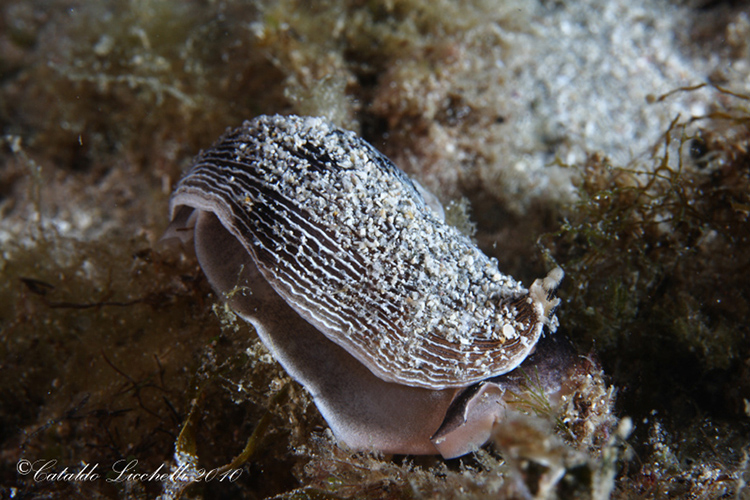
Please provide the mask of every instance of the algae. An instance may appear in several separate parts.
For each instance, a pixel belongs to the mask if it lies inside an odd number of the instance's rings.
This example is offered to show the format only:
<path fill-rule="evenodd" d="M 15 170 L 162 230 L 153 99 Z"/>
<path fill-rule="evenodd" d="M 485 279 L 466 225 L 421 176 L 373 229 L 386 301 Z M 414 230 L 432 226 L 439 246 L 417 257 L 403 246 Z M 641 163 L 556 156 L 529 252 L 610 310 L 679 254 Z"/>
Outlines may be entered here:
<path fill-rule="evenodd" d="M 644 1 L 636 28 L 665 26 L 667 15 L 688 15 L 694 24 L 678 36 L 692 52 L 716 62 L 707 76 L 710 88 L 675 80 L 649 103 L 631 103 L 643 115 L 684 98 L 696 111 L 657 126 L 662 139 L 628 163 L 595 142 L 584 161 L 572 154 L 579 115 L 545 116 L 562 74 L 534 86 L 524 76 L 546 65 L 527 46 L 547 38 L 542 17 L 588 9 L 586 2 L 324 1 L 193 2 L 9 0 L 0 7 L 0 367 L 0 497 L 153 498 L 161 494 L 185 498 L 509 498 L 747 498 L 750 379 L 748 339 L 748 99 L 740 84 L 747 64 L 747 12 L 740 6 L 663 7 Z M 208 146 L 225 129 L 259 113 L 321 114 L 365 137 L 446 202 L 468 198 L 476 226 L 466 220 L 467 203 L 458 201 L 453 211 L 465 230 L 510 273 L 528 281 L 542 272 L 545 258 L 566 268 L 559 335 L 568 335 L 585 356 L 569 381 L 572 395 L 557 408 L 533 392 L 517 395 L 529 412 L 499 425 L 492 445 L 460 460 L 353 453 L 337 446 L 307 394 L 283 373 L 247 326 L 223 308 L 191 256 L 159 248 L 170 188 L 199 149 Z M 71 469 L 98 463 L 104 477 L 118 460 L 138 460 L 139 473 L 188 462 L 205 468 L 241 467 L 239 480 L 167 491 L 159 482 L 37 481 L 16 471 L 21 460 L 55 459 Z M 609 130 L 593 129 L 608 137 L 654 124 L 627 114 Z M 661 47 L 641 47 L 650 58 L 686 70 Z M 598 28 L 593 20 L 564 26 L 569 30 Z M 604 60 L 617 70 L 629 61 Z"/>

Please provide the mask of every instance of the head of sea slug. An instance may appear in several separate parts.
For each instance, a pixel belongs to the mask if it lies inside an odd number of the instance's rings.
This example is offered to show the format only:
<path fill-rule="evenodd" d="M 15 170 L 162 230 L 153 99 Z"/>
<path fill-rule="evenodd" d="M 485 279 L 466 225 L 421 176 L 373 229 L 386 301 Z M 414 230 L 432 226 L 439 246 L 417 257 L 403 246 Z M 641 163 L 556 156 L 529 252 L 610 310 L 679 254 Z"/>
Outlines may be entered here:
<path fill-rule="evenodd" d="M 191 245 L 211 285 L 241 317 L 253 325 L 262 341 L 288 373 L 306 388 L 338 439 L 353 449 L 406 454 L 441 454 L 446 457 L 460 456 L 485 443 L 493 424 L 510 410 L 503 396 L 519 388 L 528 369 L 537 374 L 543 390 L 552 396 L 561 392 L 560 373 L 574 357 L 566 343 L 549 335 L 540 342 L 545 327 L 552 333 L 556 327 L 554 291 L 563 277 L 559 268 L 527 289 L 511 277 L 500 273 L 494 260 L 487 257 L 468 238 L 442 220 L 440 204 L 367 142 L 320 119 L 291 116 L 261 116 L 227 133 L 196 158 L 190 170 L 177 185 L 170 200 L 171 223 L 165 235 Z M 230 293 L 239 287 L 251 293 Z"/>

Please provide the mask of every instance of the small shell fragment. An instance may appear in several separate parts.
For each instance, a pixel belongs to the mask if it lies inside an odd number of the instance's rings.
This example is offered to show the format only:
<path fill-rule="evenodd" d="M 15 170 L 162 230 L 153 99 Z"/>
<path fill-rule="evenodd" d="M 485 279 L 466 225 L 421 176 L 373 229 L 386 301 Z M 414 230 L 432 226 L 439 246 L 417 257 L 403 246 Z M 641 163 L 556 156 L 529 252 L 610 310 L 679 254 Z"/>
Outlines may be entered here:
<path fill-rule="evenodd" d="M 279 334 L 289 343 L 302 334 L 338 346 L 324 348 L 347 358 L 345 365 L 362 364 L 362 377 L 378 381 L 382 395 L 390 391 L 423 403 L 415 403 L 414 420 L 426 422 L 433 428 L 420 431 L 419 446 L 392 445 L 400 438 L 372 441 L 367 447 L 404 453 L 435 453 L 428 439 L 438 427 L 457 390 L 515 369 L 534 349 L 546 324 L 553 332 L 557 322 L 552 312 L 560 300 L 550 297 L 563 275 L 559 270 L 533 283 L 529 291 L 511 277 L 500 273 L 496 266 L 470 239 L 442 221 L 442 208 L 434 197 L 425 202 L 426 191 L 355 133 L 339 130 L 322 119 L 287 116 L 261 116 L 227 133 L 209 149 L 201 153 L 173 193 L 169 204 L 173 221 L 165 237 L 195 238 L 197 256 L 213 287 L 225 294 L 243 277 L 256 297 L 242 305 L 235 296 L 228 302 L 256 326 L 262 338 L 289 372 L 308 388 L 337 435 L 347 434 L 335 413 L 347 412 L 344 391 L 335 388 L 302 359 L 304 350 L 283 347 L 277 332 L 280 322 L 270 317 L 270 310 L 299 316 L 295 332 Z M 437 417 L 426 418 L 422 407 L 435 410 Z M 361 403 L 365 382 L 356 384 Z"/>

